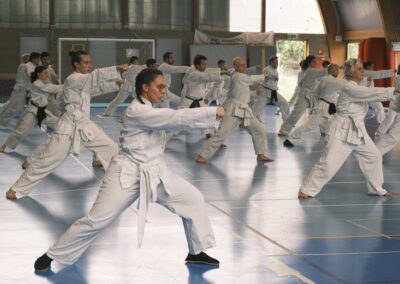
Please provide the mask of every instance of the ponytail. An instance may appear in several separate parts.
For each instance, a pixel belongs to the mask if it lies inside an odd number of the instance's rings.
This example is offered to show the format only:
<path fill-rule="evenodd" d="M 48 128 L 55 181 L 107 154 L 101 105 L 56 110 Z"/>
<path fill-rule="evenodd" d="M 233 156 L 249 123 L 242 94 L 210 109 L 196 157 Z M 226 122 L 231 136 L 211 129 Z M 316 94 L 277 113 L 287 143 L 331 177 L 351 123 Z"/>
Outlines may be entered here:
<path fill-rule="evenodd" d="M 39 77 L 38 75 L 46 69 L 47 69 L 46 67 L 42 66 L 37 66 L 33 72 L 32 71 L 30 75 L 31 79 L 31 83 L 35 82 Z"/>

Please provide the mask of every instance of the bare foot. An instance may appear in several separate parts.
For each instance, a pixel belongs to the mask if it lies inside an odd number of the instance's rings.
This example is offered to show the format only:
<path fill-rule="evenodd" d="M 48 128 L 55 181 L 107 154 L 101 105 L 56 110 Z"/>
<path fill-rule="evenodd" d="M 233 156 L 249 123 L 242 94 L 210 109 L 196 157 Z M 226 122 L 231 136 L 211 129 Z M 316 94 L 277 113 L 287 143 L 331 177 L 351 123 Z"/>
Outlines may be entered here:
<path fill-rule="evenodd" d="M 308 195 L 302 192 L 299 192 L 298 195 L 298 199 L 307 199 L 310 197 Z"/>
<path fill-rule="evenodd" d="M 257 154 L 257 161 L 260 162 L 273 162 L 274 160 L 263 154 L 259 154 L 258 156 Z"/>
<path fill-rule="evenodd" d="M 92 167 L 103 167 L 103 166 L 100 160 L 93 160 L 92 163 Z"/>
<path fill-rule="evenodd" d="M 101 115 L 104 117 L 109 117 L 110 115 L 110 113 L 106 113 L 106 112 Z"/>
<path fill-rule="evenodd" d="M 280 131 L 276 134 L 279 136 L 288 136 L 288 134 L 282 131 Z"/>
<path fill-rule="evenodd" d="M 202 164 L 206 164 L 207 162 L 206 158 L 205 160 L 201 155 L 198 155 L 195 160 L 196 162 Z"/>
<path fill-rule="evenodd" d="M 2 145 L 0 148 L 0 153 L 4 153 L 6 148 L 6 145 Z"/>
<path fill-rule="evenodd" d="M 228 146 L 226 144 L 222 143 L 220 146 L 220 148 L 227 148 Z"/>
<path fill-rule="evenodd" d="M 121 119 L 118 119 L 119 124 L 120 123 L 124 123 L 124 120 L 120 118 Z"/>
<path fill-rule="evenodd" d="M 212 134 L 211 133 L 207 133 L 206 135 L 206 139 L 208 139 L 212 137 Z"/>
<path fill-rule="evenodd" d="M 374 135 L 380 137 L 378 136 L 382 136 L 381 135 L 380 131 L 376 131 L 374 134 Z"/>
<path fill-rule="evenodd" d="M 16 192 L 12 189 L 11 188 L 7 191 L 6 196 L 6 198 L 10 200 L 14 200 L 17 199 L 16 194 Z"/>
<path fill-rule="evenodd" d="M 22 169 L 27 169 L 30 165 L 30 164 L 26 159 L 22 164 L 22 166 L 21 164 Z"/>

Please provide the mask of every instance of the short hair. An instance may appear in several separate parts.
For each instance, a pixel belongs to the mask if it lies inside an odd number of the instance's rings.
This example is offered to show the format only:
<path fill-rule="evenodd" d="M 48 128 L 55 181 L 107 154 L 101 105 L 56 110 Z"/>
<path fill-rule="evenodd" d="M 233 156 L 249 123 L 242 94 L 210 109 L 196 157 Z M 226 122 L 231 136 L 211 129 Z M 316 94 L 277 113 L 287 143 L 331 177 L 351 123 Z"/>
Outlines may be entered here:
<path fill-rule="evenodd" d="M 144 104 L 144 102 L 141 96 L 143 91 L 142 86 L 144 84 L 148 85 L 154 81 L 156 77 L 161 75 L 162 77 L 163 73 L 160 70 L 152 68 L 146 68 L 141 71 L 136 77 L 135 82 L 135 90 L 136 96 L 139 102 L 143 104 Z"/>
<path fill-rule="evenodd" d="M 207 57 L 203 56 L 205 55 L 198 54 L 194 57 L 194 61 L 193 61 L 195 66 L 198 65 L 200 65 L 202 60 L 207 60 Z"/>
<path fill-rule="evenodd" d="M 363 65 L 362 61 L 359 59 L 353 58 L 349 58 L 344 64 L 344 75 L 347 80 L 351 80 L 352 78 L 352 74 L 356 65 L 359 64 Z"/>
<path fill-rule="evenodd" d="M 278 56 L 274 55 L 275 56 L 271 56 L 269 59 L 269 63 L 271 63 L 273 60 L 278 59 Z"/>
<path fill-rule="evenodd" d="M 237 61 L 241 59 L 241 57 L 237 57 L 233 58 L 233 65 L 235 66 L 237 62 Z"/>
<path fill-rule="evenodd" d="M 147 67 L 149 67 L 157 63 L 155 59 L 153 58 L 150 58 L 146 59 L 145 63 Z"/>
<path fill-rule="evenodd" d="M 45 51 L 40 54 L 40 58 L 49 57 L 50 57 L 50 54 L 47 52 Z"/>
<path fill-rule="evenodd" d="M 69 55 L 71 58 L 71 64 L 74 70 L 76 69 L 74 63 L 80 63 L 82 59 L 81 56 L 82 55 L 89 55 L 86 51 L 80 50 L 78 51 L 71 51 L 70 50 Z"/>
<path fill-rule="evenodd" d="M 165 61 L 173 54 L 175 53 L 172 52 L 165 52 L 163 55 L 163 61 Z"/>
<path fill-rule="evenodd" d="M 218 60 L 217 64 L 220 65 L 225 63 L 225 60 L 221 59 L 219 60 Z"/>
<path fill-rule="evenodd" d="M 322 66 L 325 68 L 329 66 L 330 65 L 330 61 L 326 60 L 322 62 Z"/>
<path fill-rule="evenodd" d="M 365 68 L 366 70 L 375 63 L 371 62 L 373 61 L 367 61 L 363 63 L 364 70 Z"/>
<path fill-rule="evenodd" d="M 131 56 L 129 60 L 129 63 L 132 64 L 133 64 L 134 61 L 139 61 L 139 57 L 137 56 Z"/>
<path fill-rule="evenodd" d="M 33 61 L 33 59 L 38 58 L 40 58 L 40 53 L 36 52 L 32 52 L 31 54 L 30 52 L 30 59 L 28 60 Z"/>

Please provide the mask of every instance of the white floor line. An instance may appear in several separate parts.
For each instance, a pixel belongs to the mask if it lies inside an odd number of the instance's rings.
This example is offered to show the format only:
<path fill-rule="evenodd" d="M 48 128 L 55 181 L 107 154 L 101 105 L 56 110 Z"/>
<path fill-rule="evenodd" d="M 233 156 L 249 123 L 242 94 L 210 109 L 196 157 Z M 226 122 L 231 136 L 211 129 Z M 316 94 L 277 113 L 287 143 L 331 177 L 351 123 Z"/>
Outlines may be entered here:
<path fill-rule="evenodd" d="M 280 261 L 275 258 L 271 258 L 271 260 L 268 260 L 266 264 L 267 268 L 271 270 L 280 276 L 294 276 L 301 280 L 302 281 L 308 284 L 315 284 L 317 283 L 313 281 L 303 275 L 298 271 L 290 267 L 284 263 Z"/>

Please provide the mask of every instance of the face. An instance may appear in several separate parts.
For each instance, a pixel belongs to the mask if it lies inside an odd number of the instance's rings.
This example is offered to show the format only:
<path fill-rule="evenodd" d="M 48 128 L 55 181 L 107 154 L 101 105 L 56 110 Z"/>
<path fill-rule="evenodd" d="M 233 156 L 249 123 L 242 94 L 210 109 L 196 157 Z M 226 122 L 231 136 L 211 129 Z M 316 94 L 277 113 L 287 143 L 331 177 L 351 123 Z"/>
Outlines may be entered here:
<path fill-rule="evenodd" d="M 130 64 L 135 65 L 139 65 L 139 60 L 135 60 Z"/>
<path fill-rule="evenodd" d="M 143 91 L 143 98 L 144 98 L 150 101 L 153 105 L 160 102 L 164 96 L 166 92 L 166 82 L 163 76 L 162 75 L 158 75 L 153 82 L 152 81 L 149 85 L 145 84 L 142 85 Z"/>
<path fill-rule="evenodd" d="M 36 57 L 38 58 L 33 58 L 32 61 L 33 64 L 38 65 L 40 62 L 40 57 Z"/>
<path fill-rule="evenodd" d="M 317 63 L 315 59 L 314 59 L 310 62 L 309 67 L 314 68 L 315 68 Z"/>
<path fill-rule="evenodd" d="M 278 59 L 276 58 L 274 59 L 270 62 L 270 63 L 273 68 L 277 68 L 278 66 Z"/>
<path fill-rule="evenodd" d="M 201 60 L 199 65 L 197 65 L 195 66 L 198 71 L 203 72 L 206 70 L 207 66 L 207 60 Z"/>
<path fill-rule="evenodd" d="M 51 58 L 48 56 L 44 56 L 46 57 L 42 57 L 41 60 L 42 65 L 46 67 L 50 65 L 51 63 Z"/>
<path fill-rule="evenodd" d="M 243 58 L 238 59 L 235 63 L 235 71 L 242 73 L 246 70 L 246 63 Z"/>
<path fill-rule="evenodd" d="M 30 56 L 29 55 L 25 55 L 25 57 L 24 55 L 22 59 L 24 64 L 28 63 L 29 61 Z"/>
<path fill-rule="evenodd" d="M 329 65 L 328 69 L 328 73 L 333 76 L 336 77 L 338 76 L 339 72 L 339 66 L 335 64 L 330 64 L 332 65 Z"/>
<path fill-rule="evenodd" d="M 43 81 L 49 78 L 49 76 L 48 69 L 44 69 L 41 73 L 38 74 L 38 78 Z"/>
<path fill-rule="evenodd" d="M 176 55 L 173 54 L 169 55 L 169 56 L 166 61 L 167 64 L 173 65 L 175 61 L 175 56 Z"/>
<path fill-rule="evenodd" d="M 222 70 L 228 70 L 227 65 L 225 62 L 222 63 L 217 66 Z"/>
<path fill-rule="evenodd" d="M 364 69 L 362 64 L 361 63 L 357 63 L 352 73 L 352 80 L 358 82 L 359 82 L 363 79 L 364 75 Z"/>
<path fill-rule="evenodd" d="M 79 73 L 86 74 L 91 72 L 93 66 L 91 63 L 91 59 L 89 55 L 80 55 L 81 61 L 80 63 L 74 63 L 75 67 L 75 71 Z"/>

